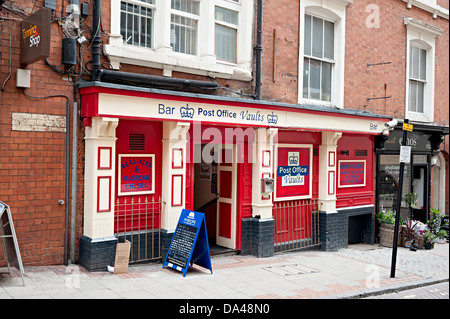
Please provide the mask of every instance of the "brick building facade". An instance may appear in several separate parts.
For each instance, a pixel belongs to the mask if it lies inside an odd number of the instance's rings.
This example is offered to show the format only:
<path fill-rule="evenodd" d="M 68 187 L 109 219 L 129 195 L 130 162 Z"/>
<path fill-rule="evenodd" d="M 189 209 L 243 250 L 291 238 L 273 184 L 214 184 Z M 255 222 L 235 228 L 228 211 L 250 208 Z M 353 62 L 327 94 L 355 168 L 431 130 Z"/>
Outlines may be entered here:
<path fill-rule="evenodd" d="M 58 264 L 81 259 L 79 248 L 93 252 L 83 256 L 83 265 L 94 270 L 96 261 L 90 258 L 97 248 L 114 252 L 114 208 L 118 190 L 117 162 L 124 151 L 124 136 L 140 125 L 148 124 L 146 130 L 163 141 L 164 147 L 136 152 L 154 154 L 157 162 L 180 151 L 185 160 L 187 150 L 194 150 L 186 136 L 193 133 L 194 122 L 181 116 L 171 121 L 167 114 L 148 115 L 138 104 L 172 102 L 203 106 L 211 112 L 217 105 L 242 111 L 266 110 L 265 117 L 279 111 L 289 115 L 285 118 L 299 116 L 299 124 L 275 125 L 225 121 L 222 127 L 259 128 L 269 143 L 255 150 L 270 157 L 252 165 L 238 164 L 236 170 L 243 179 L 235 182 L 238 202 L 236 224 L 218 223 L 218 232 L 230 233 L 231 247 L 245 253 L 270 255 L 272 242 L 283 241 L 276 235 L 269 241 L 255 242 L 256 234 L 280 228 L 272 216 L 272 207 L 278 207 L 273 194 L 263 196 L 253 189 L 261 177 L 276 178 L 274 138 L 287 145 L 294 145 L 301 151 L 307 144 L 317 169 L 307 200 L 318 200 L 320 207 L 322 249 L 334 250 L 346 246 L 350 216 L 365 216 L 363 236 L 367 242 L 374 242 L 374 222 L 372 214 L 376 207 L 376 142 L 385 132 L 382 124 L 392 119 L 412 118 L 408 112 L 408 74 L 409 48 L 415 32 L 422 32 L 424 47 L 434 53 L 432 79 L 427 78 L 427 87 L 433 86 L 432 110 L 426 109 L 426 120 L 413 114 L 419 126 L 440 126 L 436 134 L 446 136 L 438 155 L 426 154 L 428 162 L 436 155 L 441 173 L 433 173 L 437 166 L 429 165 L 431 207 L 438 207 L 448 213 L 448 180 L 437 182 L 441 175 L 448 176 L 448 77 L 448 1 L 358 0 L 245 1 L 231 0 L 199 1 L 94 1 L 56 1 L 51 13 L 50 55 L 29 65 L 20 65 L 20 42 L 23 38 L 22 21 L 44 7 L 44 1 L 33 1 L 2 1 L 0 21 L 0 85 L 0 199 L 11 207 L 24 265 Z M 155 181 L 165 202 L 161 218 L 167 239 L 174 233 L 176 214 L 180 207 L 196 210 L 194 184 L 200 165 L 165 166 L 164 161 L 160 164 L 161 182 Z M 346 188 L 339 184 L 337 164 L 342 161 L 361 161 L 356 157 L 346 158 L 345 151 L 358 151 L 350 142 L 358 139 L 366 152 L 364 186 Z M 154 76 L 152 84 L 141 85 L 128 79 L 113 83 L 105 79 L 118 74 L 104 72 L 95 82 L 96 58 L 100 58 L 99 69 Z M 258 4 L 262 4 L 261 100 L 254 100 L 258 89 L 257 46 Z M 63 38 L 81 39 L 76 45 L 75 64 L 63 64 Z M 26 88 L 16 86 L 18 68 L 30 70 L 30 86 Z M 119 113 L 107 108 L 124 96 L 132 102 Z M 316 88 L 311 69 L 319 64 L 323 81 Z M 321 28 L 324 41 L 318 48 L 313 29 Z M 95 24 L 95 5 L 101 3 L 98 33 Z M 72 130 L 74 106 L 78 108 L 76 133 Z M 220 46 L 218 40 L 235 42 L 231 50 Z M 219 128 L 215 119 L 204 120 L 206 127 Z M 193 82 L 180 84 L 160 79 L 183 79 Z M 187 36 L 196 29 L 197 40 L 186 41 Z M 133 27 L 138 18 L 149 29 Z M 101 55 L 91 53 L 96 43 L 100 44 Z M 165 135 L 176 132 L 181 135 L 175 141 Z M 178 182 L 185 191 L 180 193 L 173 191 Z M 228 246 L 229 237 L 216 235 L 218 241 L 225 240 Z M 72 14 L 79 3 L 81 16 Z M 109 162 L 102 157 L 103 151 L 111 155 Z M 0 267 L 3 262 L 3 247 L 0 247 Z M 104 198 L 102 186 L 111 190 Z M 207 228 L 216 228 L 214 220 Z M 111 95 L 113 100 L 101 101 Z M 150 29 L 153 22 L 158 28 Z M 200 138 L 200 144 L 208 143 Z"/>

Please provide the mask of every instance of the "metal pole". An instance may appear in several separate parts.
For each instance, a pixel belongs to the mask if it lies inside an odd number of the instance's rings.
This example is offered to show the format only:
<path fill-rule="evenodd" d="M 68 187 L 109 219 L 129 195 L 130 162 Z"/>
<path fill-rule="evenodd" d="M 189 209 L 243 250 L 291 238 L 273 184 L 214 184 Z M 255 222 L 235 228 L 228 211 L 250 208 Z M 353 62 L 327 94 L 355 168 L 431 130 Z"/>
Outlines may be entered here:
<path fill-rule="evenodd" d="M 256 63 L 255 86 L 255 93 L 254 95 L 256 100 L 261 100 L 261 79 L 262 57 L 262 33 L 263 11 L 263 0 L 258 0 L 257 5 L 257 25 L 256 44 L 255 48 L 256 52 Z"/>
<path fill-rule="evenodd" d="M 404 170 L 405 163 L 400 161 L 400 165 L 399 184 L 397 197 L 396 214 L 395 220 L 394 237 L 392 255 L 391 269 L 391 273 L 390 277 L 395 278 L 396 259 L 397 255 L 397 248 L 398 236 L 400 216 L 402 193 L 403 182 Z M 407 135 L 407 131 L 403 130 L 402 146 L 406 146 Z M 404 119 L 404 123 L 408 123 L 408 119 Z"/>

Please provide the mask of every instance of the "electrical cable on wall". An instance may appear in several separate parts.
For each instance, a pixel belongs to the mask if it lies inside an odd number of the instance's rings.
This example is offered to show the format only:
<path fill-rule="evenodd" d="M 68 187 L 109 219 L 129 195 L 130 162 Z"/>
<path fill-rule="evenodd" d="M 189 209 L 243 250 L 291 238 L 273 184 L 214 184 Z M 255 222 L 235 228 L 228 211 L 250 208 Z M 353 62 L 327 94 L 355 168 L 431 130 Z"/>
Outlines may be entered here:
<path fill-rule="evenodd" d="M 8 21 L 9 27 L 9 64 L 8 62 L 9 69 L 9 73 L 7 77 L 3 83 L 1 89 L 3 93 L 5 90 L 5 86 L 7 82 L 11 76 L 12 70 L 12 47 L 11 49 L 12 43 L 11 25 L 10 20 Z"/>
<path fill-rule="evenodd" d="M 29 98 L 36 99 L 56 98 L 59 97 L 64 98 L 68 101 L 66 102 L 70 102 L 68 96 L 61 94 L 52 95 L 42 96 L 33 96 L 25 92 L 26 88 L 22 88 L 23 93 Z"/>

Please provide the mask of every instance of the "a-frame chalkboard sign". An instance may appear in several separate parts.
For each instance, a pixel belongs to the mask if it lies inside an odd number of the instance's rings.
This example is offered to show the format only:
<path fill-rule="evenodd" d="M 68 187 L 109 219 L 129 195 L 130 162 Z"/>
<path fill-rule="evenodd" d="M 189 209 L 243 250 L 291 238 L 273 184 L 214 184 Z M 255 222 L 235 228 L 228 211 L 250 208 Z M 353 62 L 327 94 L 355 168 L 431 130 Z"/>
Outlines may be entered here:
<path fill-rule="evenodd" d="M 23 275 L 24 271 L 18 244 L 13 222 L 11 212 L 9 206 L 4 203 L 0 201 L 0 238 L 2 238 L 4 245 L 4 250 L 6 255 L 6 259 L 9 273 L 11 272 L 10 265 L 12 265 L 17 268 L 20 272 L 22 280 L 22 284 L 25 286 Z"/>
<path fill-rule="evenodd" d="M 205 219 L 203 213 L 183 209 L 180 216 L 179 220 L 163 265 L 163 268 L 167 266 L 182 272 L 184 278 L 188 270 L 189 265 L 196 264 L 206 269 L 210 270 L 212 275 L 212 268 Z"/>

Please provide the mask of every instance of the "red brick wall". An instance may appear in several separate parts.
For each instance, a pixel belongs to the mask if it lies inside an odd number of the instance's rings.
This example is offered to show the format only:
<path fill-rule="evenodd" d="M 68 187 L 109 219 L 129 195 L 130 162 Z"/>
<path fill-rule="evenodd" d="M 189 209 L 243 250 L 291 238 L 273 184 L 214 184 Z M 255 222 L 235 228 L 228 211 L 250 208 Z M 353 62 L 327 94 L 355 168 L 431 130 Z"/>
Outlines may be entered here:
<path fill-rule="evenodd" d="M 263 55 L 262 66 L 263 70 L 261 99 L 275 100 L 281 102 L 296 104 L 298 99 L 298 76 L 299 32 L 299 1 L 263 1 Z"/>
<path fill-rule="evenodd" d="M 0 91 L 0 199 L 11 207 L 12 214 L 23 262 L 26 265 L 63 264 L 65 220 L 65 206 L 57 204 L 59 199 L 65 200 L 65 164 L 66 136 L 65 131 L 33 131 L 33 121 L 18 128 L 12 129 L 13 112 L 32 114 L 66 116 L 66 99 L 60 97 L 40 99 L 29 99 L 21 89 L 16 87 L 16 70 L 21 67 L 19 63 L 20 48 L 19 44 L 21 24 L 17 19 L 23 18 L 2 9 L 2 17 L 11 18 L 0 21 L 0 87 L 9 76 L 9 61 L 10 33 L 12 37 L 11 45 L 12 53 L 12 75 L 5 84 L 4 91 Z M 41 60 L 23 68 L 31 70 L 31 88 L 25 90 L 27 94 L 38 97 L 50 95 L 66 95 L 73 105 L 73 88 L 67 79 L 67 75 L 62 76 L 55 73 Z M 48 60 L 59 68 L 61 61 L 61 29 L 55 22 L 51 24 L 51 54 Z M 30 14 L 35 3 L 34 13 L 42 7 L 43 1 L 17 1 L 7 3 Z M 0 267 L 6 266 L 3 244 L 0 244 Z M 81 230 L 81 212 L 78 208 L 78 238 Z M 83 189 L 82 179 L 78 185 Z M 47 130 L 58 129 L 50 126 Z M 82 207 L 82 200 L 77 206 Z M 56 14 L 60 15 L 59 8 Z M 79 150 L 83 149 L 82 143 Z"/>
<path fill-rule="evenodd" d="M 448 108 L 449 62 L 448 58 L 449 46 L 449 39 L 448 20 L 441 18 L 433 19 L 432 14 L 415 7 L 408 9 L 403 1 L 382 0 L 378 1 L 380 23 L 379 28 L 368 28 L 365 21 L 371 13 L 366 11 L 366 7 L 374 3 L 369 0 L 356 1 L 349 5 L 347 10 L 346 35 L 345 96 L 344 104 L 346 108 L 365 109 L 377 114 L 385 114 L 398 118 L 403 118 L 405 111 L 406 65 L 406 29 L 403 18 L 408 17 L 420 20 L 440 28 L 444 31 L 436 40 L 435 93 L 435 122 L 444 125 L 448 125 Z M 392 62 L 385 65 L 367 67 L 367 63 L 379 63 L 381 62 Z M 382 97 L 386 95 L 392 98 L 366 101 L 370 97 Z"/>

